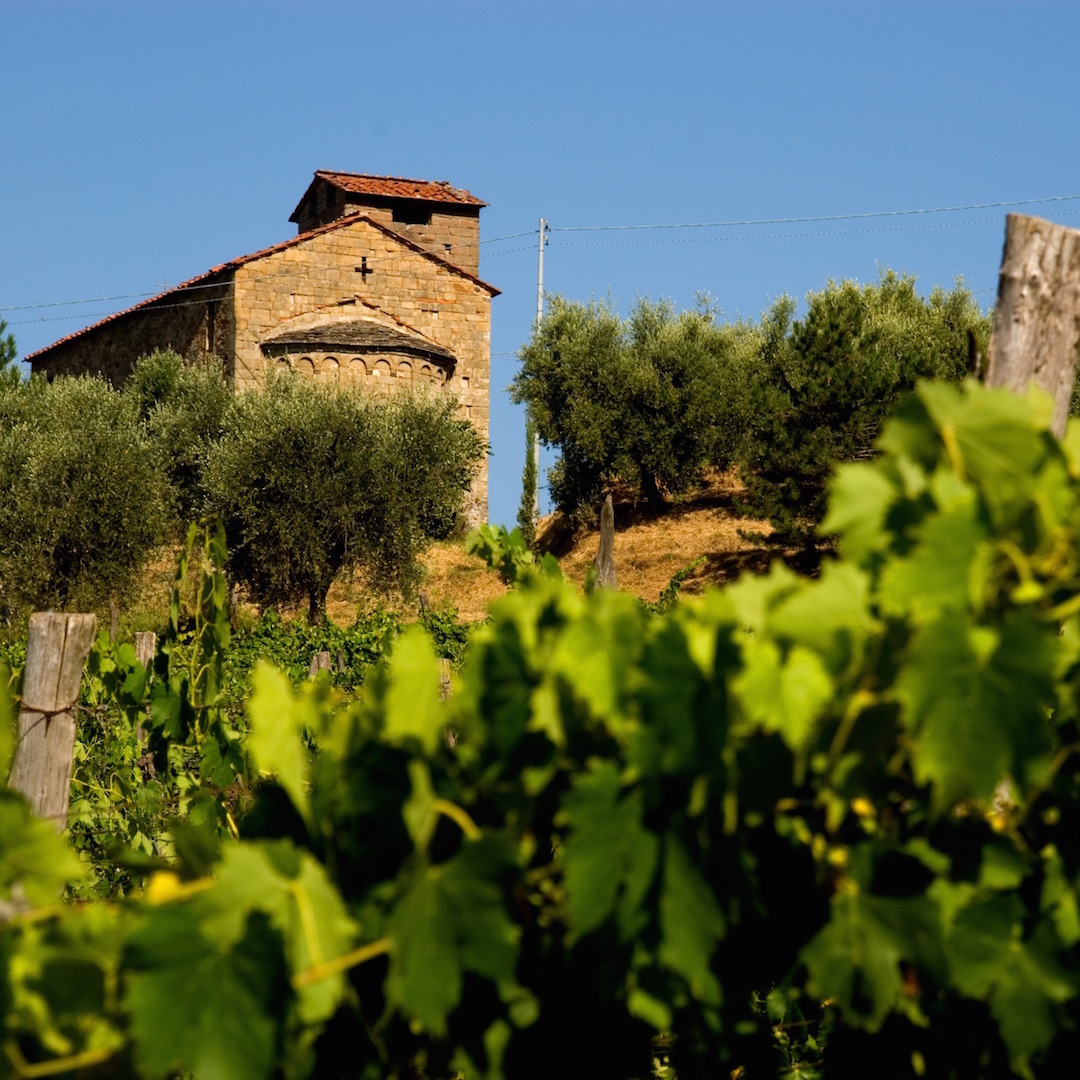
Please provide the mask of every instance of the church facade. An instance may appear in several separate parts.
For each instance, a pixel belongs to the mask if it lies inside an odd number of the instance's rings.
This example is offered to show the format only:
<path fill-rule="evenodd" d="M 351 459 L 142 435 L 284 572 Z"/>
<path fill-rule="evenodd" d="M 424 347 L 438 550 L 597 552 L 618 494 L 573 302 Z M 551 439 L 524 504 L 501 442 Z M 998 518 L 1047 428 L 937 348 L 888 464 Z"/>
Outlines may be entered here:
<path fill-rule="evenodd" d="M 260 387 L 272 370 L 291 369 L 313 379 L 347 382 L 382 394 L 423 387 L 457 396 L 462 414 L 488 439 L 490 388 L 490 305 L 498 290 L 478 277 L 480 199 L 447 183 L 318 170 L 291 217 L 299 234 L 270 248 L 234 259 L 26 357 L 35 374 L 101 374 L 118 384 L 126 378 L 139 358 L 157 349 L 171 349 L 192 362 L 218 362 L 237 389 Z M 468 515 L 475 523 L 486 518 L 487 478 L 485 462 L 473 484 Z"/>

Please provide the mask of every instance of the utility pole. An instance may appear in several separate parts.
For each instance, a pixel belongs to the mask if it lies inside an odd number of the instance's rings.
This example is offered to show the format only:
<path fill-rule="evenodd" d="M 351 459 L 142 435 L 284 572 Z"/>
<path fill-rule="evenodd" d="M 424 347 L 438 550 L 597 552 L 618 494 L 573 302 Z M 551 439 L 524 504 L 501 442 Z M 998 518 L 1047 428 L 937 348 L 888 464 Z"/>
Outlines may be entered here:
<path fill-rule="evenodd" d="M 543 283 L 544 259 L 544 251 L 548 226 L 546 219 L 540 217 L 539 224 L 538 266 L 537 291 L 537 304 L 535 328 L 538 335 L 543 317 L 544 290 Z M 534 436 L 532 451 L 534 464 L 535 486 L 533 494 L 533 514 L 534 520 L 539 521 L 540 457 L 540 439 L 537 432 Z"/>

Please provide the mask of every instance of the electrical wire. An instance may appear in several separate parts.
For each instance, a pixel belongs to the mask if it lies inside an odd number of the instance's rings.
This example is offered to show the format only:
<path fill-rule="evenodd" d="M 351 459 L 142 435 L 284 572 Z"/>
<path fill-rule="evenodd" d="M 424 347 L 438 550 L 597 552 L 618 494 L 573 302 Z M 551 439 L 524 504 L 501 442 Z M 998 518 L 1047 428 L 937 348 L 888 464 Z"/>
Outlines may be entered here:
<path fill-rule="evenodd" d="M 650 231 L 688 229 L 754 227 L 767 225 L 824 223 L 934 214 L 968 212 L 977 210 L 1078 201 L 1080 195 L 1061 195 L 1023 200 L 1004 200 L 948 206 L 835 214 L 702 222 L 614 225 L 548 226 L 547 233 Z M 686 237 L 667 239 L 573 241 L 548 241 L 549 246 L 557 247 L 676 243 L 745 242 L 826 237 L 999 223 L 997 217 L 954 221 L 840 230 L 822 230 L 734 236 Z M 227 289 L 230 283 L 221 281 L 204 282 L 199 280 L 213 272 L 208 271 L 186 284 L 160 290 L 16 305 L 0 306 L 0 313 L 37 310 L 127 299 L 149 300 L 175 293 L 192 293 L 210 289 Z M 14 320 L 11 326 L 48 322 L 99 320 L 126 313 L 122 311 Z M 251 277 L 259 281 L 300 278 L 323 273 L 318 268 L 309 267 L 266 272 Z M 539 234 L 538 228 L 456 245 L 459 251 L 474 247 Z M 488 258 L 535 250 L 533 244 L 486 253 Z M 201 298 L 169 304 L 153 304 L 154 311 L 205 303 Z M 1073 216 L 1080 211 L 1065 211 L 1063 216 Z"/>
<path fill-rule="evenodd" d="M 1061 195 L 1021 200 L 1006 200 L 950 206 L 823 215 L 685 223 L 641 225 L 581 226 L 549 226 L 550 232 L 589 231 L 611 231 L 730 227 L 812 223 L 927 214 L 949 213 L 1080 200 L 1080 195 Z"/>

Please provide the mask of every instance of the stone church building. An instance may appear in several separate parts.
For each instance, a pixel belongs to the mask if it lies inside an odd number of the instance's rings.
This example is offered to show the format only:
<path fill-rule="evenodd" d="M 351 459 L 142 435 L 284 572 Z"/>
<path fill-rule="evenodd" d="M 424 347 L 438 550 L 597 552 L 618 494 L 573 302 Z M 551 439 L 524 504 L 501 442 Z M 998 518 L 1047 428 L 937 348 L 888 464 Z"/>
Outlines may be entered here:
<path fill-rule="evenodd" d="M 193 363 L 213 358 L 239 390 L 263 385 L 269 371 L 287 367 L 315 379 L 344 381 L 382 393 L 423 386 L 459 397 L 462 412 L 488 440 L 491 300 L 500 291 L 478 278 L 480 199 L 447 183 L 317 170 L 289 220 L 297 225 L 298 235 L 272 247 L 234 259 L 26 357 L 36 375 L 101 373 L 114 382 L 122 382 L 139 358 L 157 349 L 172 349 Z M 469 518 L 486 520 L 487 472 L 485 461 L 472 487 Z"/>

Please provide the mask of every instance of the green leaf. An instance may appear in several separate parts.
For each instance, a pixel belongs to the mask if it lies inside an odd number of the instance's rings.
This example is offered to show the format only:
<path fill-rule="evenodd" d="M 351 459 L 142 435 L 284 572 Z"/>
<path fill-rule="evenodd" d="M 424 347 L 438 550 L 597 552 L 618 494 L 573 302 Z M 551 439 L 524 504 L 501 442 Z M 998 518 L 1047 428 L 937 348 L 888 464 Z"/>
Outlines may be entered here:
<path fill-rule="evenodd" d="M 298 701 L 287 678 L 266 661 L 259 661 L 252 676 L 252 691 L 247 704 L 250 729 L 246 744 L 253 763 L 259 772 L 272 775 L 288 794 L 298 812 L 310 823 L 311 813 L 307 783 L 309 757 L 301 739 L 301 731 L 311 720 L 310 714 Z"/>
<path fill-rule="evenodd" d="M 65 840 L 57 834 L 52 823 L 35 818 L 26 802 L 15 791 L 0 788 L 0 902 L 12 899 L 12 888 L 17 882 L 23 897 L 32 905 L 49 905 L 57 903 L 65 885 L 82 879 L 85 872 L 74 852 Z"/>
<path fill-rule="evenodd" d="M 193 909 L 172 905 L 153 910 L 140 928 L 129 937 L 129 960 L 133 973 L 128 977 L 125 1000 L 137 1049 L 147 1073 L 158 1076 L 178 1070 L 228 1080 L 270 1076 L 274 1056 L 275 1028 L 271 1004 L 281 996 L 281 979 L 273 957 L 281 954 L 264 922 L 245 926 L 245 933 L 233 949 L 208 939 Z"/>
<path fill-rule="evenodd" d="M 963 993 L 989 1002 L 1014 1065 L 1025 1066 L 1030 1056 L 1048 1047 L 1064 1022 L 1061 1006 L 1078 992 L 1077 977 L 1060 966 L 1061 945 L 1047 923 L 1039 923 L 1027 939 L 1023 936 L 1024 907 L 1015 894 L 995 896 L 969 905 L 958 915 L 947 945 L 955 984 Z"/>
<path fill-rule="evenodd" d="M 711 970 L 711 958 L 725 931 L 724 919 L 715 895 L 694 865 L 682 843 L 669 831 L 664 842 L 664 862 L 660 901 L 661 940 L 658 955 L 662 963 L 685 978 L 693 995 L 707 1004 L 717 1006 L 721 1003 L 720 984 Z"/>
<path fill-rule="evenodd" d="M 909 556 L 892 560 L 883 570 L 878 593 L 884 611 L 899 615 L 910 613 L 925 621 L 942 611 L 966 611 L 972 600 L 971 576 L 978 549 L 987 540 L 987 531 L 974 500 L 970 499 L 929 518 L 917 532 L 918 543 Z"/>
<path fill-rule="evenodd" d="M 769 617 L 768 628 L 774 634 L 825 652 L 838 634 L 845 633 L 852 639 L 863 639 L 874 626 L 874 621 L 869 612 L 869 582 L 866 574 L 850 563 L 827 561 L 823 565 L 820 577 L 814 581 L 805 583 L 801 589 L 780 600 Z"/>
<path fill-rule="evenodd" d="M 1029 612 L 1011 612 L 996 634 L 984 640 L 962 616 L 946 613 L 919 633 L 897 682 L 898 693 L 904 704 L 904 722 L 913 737 L 912 760 L 918 782 L 933 784 L 933 803 L 939 811 L 965 797 L 991 798 L 997 783 L 1008 774 L 1022 782 L 1051 742 L 1046 710 L 1052 699 L 1056 633 L 1053 627 L 1038 623 Z"/>
<path fill-rule="evenodd" d="M 395 641 L 389 665 L 389 684 L 385 694 L 385 738 L 394 743 L 417 740 L 427 754 L 434 754 L 441 743 L 445 718 L 439 697 L 439 663 L 433 651 L 429 637 L 421 626 L 412 626 Z"/>
<path fill-rule="evenodd" d="M 588 773 L 574 777 L 572 789 L 563 798 L 559 820 L 570 829 L 560 858 L 565 869 L 567 943 L 571 945 L 601 925 L 617 908 L 621 933 L 627 937 L 637 929 L 638 910 L 654 876 L 659 849 L 657 838 L 642 827 L 643 808 L 640 796 L 629 792 L 624 798 L 618 769 L 612 761 L 595 762 Z"/>
<path fill-rule="evenodd" d="M 417 850 L 425 851 L 438 822 L 438 816 L 433 807 L 436 796 L 431 780 L 430 770 L 425 762 L 414 759 L 409 761 L 408 768 L 412 790 L 411 796 L 402 806 L 402 815 L 411 838 Z"/>
<path fill-rule="evenodd" d="M 901 960 L 939 974 L 944 968 L 941 925 L 937 905 L 926 897 L 908 898 L 875 897 L 864 893 L 848 878 L 832 899 L 829 923 L 802 949 L 801 958 L 808 968 L 808 989 L 821 1000 L 831 998 L 843 1011 L 846 1021 L 870 1031 L 877 1031 L 891 1011 L 909 1012 L 911 1004 L 901 971 Z"/>
<path fill-rule="evenodd" d="M 251 913 L 262 912 L 281 936 L 290 977 L 299 976 L 309 968 L 343 955 L 351 949 L 357 937 L 357 926 L 348 913 L 339 893 L 324 869 L 309 852 L 298 850 L 288 841 L 268 843 L 240 843 L 227 846 L 216 870 L 216 887 L 192 900 L 192 907 L 202 915 L 202 929 L 211 939 L 228 946 L 241 939 Z M 309 1024 L 330 1017 L 346 990 L 345 974 L 340 973 L 302 987 L 298 992 L 300 1018 Z"/>
<path fill-rule="evenodd" d="M 872 553 L 888 549 L 889 534 L 883 527 L 887 512 L 900 493 L 895 485 L 882 468 L 865 463 L 840 464 L 829 486 L 829 508 L 819 530 L 824 535 L 839 534 L 841 549 L 845 558 L 855 563 L 864 563 Z"/>
<path fill-rule="evenodd" d="M 754 637 L 743 640 L 744 670 L 732 679 L 731 688 L 750 722 L 759 725 L 766 731 L 778 731 L 793 750 L 800 750 L 813 736 L 814 722 L 834 693 L 832 678 L 817 654 L 804 646 L 795 645 L 783 659 L 779 647 L 770 639 Z"/>
<path fill-rule="evenodd" d="M 427 1031 L 437 1035 L 445 1034 L 447 1017 L 460 1001 L 463 973 L 469 970 L 502 986 L 512 984 L 517 957 L 519 932 L 507 913 L 502 881 L 517 864 L 507 839 L 495 834 L 486 834 L 477 840 L 467 841 L 454 857 L 436 866 L 420 862 L 390 915 L 391 960 L 385 988 L 390 1002 L 418 1021 Z"/>

